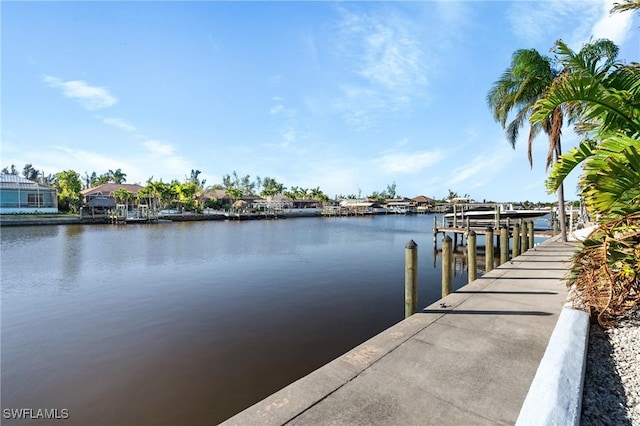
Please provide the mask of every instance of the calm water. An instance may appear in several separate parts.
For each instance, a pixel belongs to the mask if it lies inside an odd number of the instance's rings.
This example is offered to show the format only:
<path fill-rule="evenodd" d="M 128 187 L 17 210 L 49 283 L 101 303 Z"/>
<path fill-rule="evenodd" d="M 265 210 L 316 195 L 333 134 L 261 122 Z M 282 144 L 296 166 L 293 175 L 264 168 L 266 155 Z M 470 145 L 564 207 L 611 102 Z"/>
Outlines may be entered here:
<path fill-rule="evenodd" d="M 367 218 L 307 218 L 272 221 L 172 223 L 155 225 L 4 227 L 1 231 L 1 348 L 2 408 L 67 408 L 71 417 L 59 424 L 108 425 L 214 424 L 225 419 L 338 356 L 400 320 L 404 314 L 404 246 L 411 238 L 419 244 L 420 306 L 425 306 L 440 298 L 440 264 L 433 254 L 432 216 L 379 216 Z M 462 286 L 467 278 L 458 272 L 453 287 Z"/>

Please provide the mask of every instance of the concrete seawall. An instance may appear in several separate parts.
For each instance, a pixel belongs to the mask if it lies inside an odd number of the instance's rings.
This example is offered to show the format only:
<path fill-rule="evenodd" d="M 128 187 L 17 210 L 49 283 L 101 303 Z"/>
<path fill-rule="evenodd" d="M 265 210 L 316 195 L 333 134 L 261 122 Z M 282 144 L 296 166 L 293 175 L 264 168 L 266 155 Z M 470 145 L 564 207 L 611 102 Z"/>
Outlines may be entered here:
<path fill-rule="evenodd" d="M 530 250 L 374 337 L 326 365 L 252 406 L 223 423 L 228 425 L 333 424 L 426 424 L 449 425 L 472 424 L 515 424 L 567 297 L 566 280 L 571 256 L 577 247 L 576 243 L 563 243 L 552 239 Z"/>

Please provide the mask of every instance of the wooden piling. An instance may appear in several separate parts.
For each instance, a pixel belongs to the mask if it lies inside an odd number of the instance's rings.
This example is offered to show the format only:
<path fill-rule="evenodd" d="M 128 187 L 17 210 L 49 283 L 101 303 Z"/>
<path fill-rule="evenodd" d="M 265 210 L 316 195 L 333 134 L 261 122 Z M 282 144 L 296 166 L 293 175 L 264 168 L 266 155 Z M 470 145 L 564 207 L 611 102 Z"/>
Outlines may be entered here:
<path fill-rule="evenodd" d="M 468 275 L 468 281 L 469 283 L 473 281 L 477 278 L 477 258 L 476 256 L 477 252 L 476 239 L 476 235 L 475 231 L 471 230 L 468 232 L 467 243 L 467 253 Z"/>
<path fill-rule="evenodd" d="M 520 228 L 518 224 L 517 223 L 513 226 L 512 237 L 512 259 L 516 257 L 520 254 Z"/>
<path fill-rule="evenodd" d="M 485 239 L 485 271 L 487 272 L 491 271 L 494 267 L 494 258 L 493 235 L 493 228 L 490 226 L 486 228 Z"/>
<path fill-rule="evenodd" d="M 530 225 L 528 229 L 529 233 L 528 240 L 529 238 L 529 247 L 530 249 L 534 248 L 535 244 L 534 232 L 535 232 L 534 226 L 534 222 L 530 222 Z"/>
<path fill-rule="evenodd" d="M 457 208 L 455 202 L 453 205 L 453 227 L 456 228 L 457 228 Z"/>
<path fill-rule="evenodd" d="M 452 292 L 452 262 L 453 258 L 452 253 L 452 239 L 448 235 L 443 239 L 442 250 L 442 290 L 441 294 L 443 298 Z"/>
<path fill-rule="evenodd" d="M 500 264 L 504 264 L 508 261 L 509 241 L 509 231 L 505 224 L 500 229 Z"/>
<path fill-rule="evenodd" d="M 520 227 L 520 233 L 521 231 L 520 240 L 520 254 L 525 253 L 528 249 L 527 245 L 528 243 L 528 233 L 527 229 L 528 227 L 527 223 L 523 220 L 521 220 Z"/>
<path fill-rule="evenodd" d="M 437 218 L 434 214 L 433 236 L 434 247 L 434 251 L 437 251 L 437 237 L 438 233 L 437 228 Z"/>
<path fill-rule="evenodd" d="M 417 295 L 418 273 L 418 252 L 417 245 L 412 239 L 405 245 L 405 319 L 412 315 L 417 311 Z"/>

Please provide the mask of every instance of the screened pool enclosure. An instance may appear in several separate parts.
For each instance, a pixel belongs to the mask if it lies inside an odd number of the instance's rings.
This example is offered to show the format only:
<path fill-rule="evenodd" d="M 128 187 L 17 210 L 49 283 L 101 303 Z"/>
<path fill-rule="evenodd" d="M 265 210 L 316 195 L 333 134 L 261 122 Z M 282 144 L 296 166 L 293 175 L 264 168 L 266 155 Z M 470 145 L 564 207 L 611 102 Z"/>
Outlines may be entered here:
<path fill-rule="evenodd" d="M 0 214 L 22 214 L 29 213 L 33 214 L 42 213 L 58 213 L 57 194 L 55 189 L 29 180 L 16 175 L 6 174 L 0 174 Z"/>

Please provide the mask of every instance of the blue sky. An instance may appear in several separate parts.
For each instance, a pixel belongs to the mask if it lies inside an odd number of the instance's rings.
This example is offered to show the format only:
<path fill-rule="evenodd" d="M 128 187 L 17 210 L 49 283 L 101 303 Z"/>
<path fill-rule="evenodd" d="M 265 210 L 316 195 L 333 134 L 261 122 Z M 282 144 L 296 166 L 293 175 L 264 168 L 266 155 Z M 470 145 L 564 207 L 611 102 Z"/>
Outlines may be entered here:
<path fill-rule="evenodd" d="M 2 76 L 1 166 L 15 165 L 21 170 L 26 162 L 48 174 L 72 168 L 81 174 L 120 168 L 127 174 L 127 183 L 144 183 L 149 177 L 184 180 L 193 168 L 201 171 L 208 184 L 220 183 L 223 175 L 237 171 L 238 175 L 271 176 L 288 186 L 319 187 L 327 194 L 370 194 L 396 182 L 398 195 L 444 197 L 450 189 L 483 201 L 554 201 L 544 188 L 547 139 L 543 135 L 534 141 L 534 167 L 531 171 L 526 158 L 526 128 L 514 151 L 506 141 L 502 128 L 494 122 L 485 100 L 487 91 L 510 62 L 511 54 L 518 48 L 535 48 L 546 54 L 556 39 L 564 39 L 575 50 L 591 38 L 608 37 L 621 46 L 619 58 L 628 62 L 640 60 L 640 21 L 637 14 L 608 14 L 613 0 L 537 1 L 215 2 L 2 2 Z M 570 129 L 564 129 L 563 148 L 568 149 L 579 141 Z M 576 175 L 568 180 L 566 197 L 575 200 Z"/>

